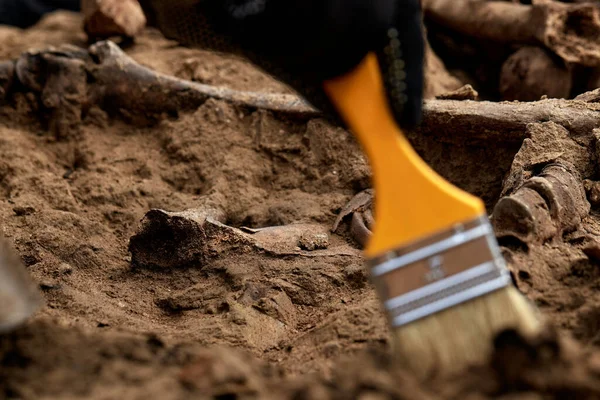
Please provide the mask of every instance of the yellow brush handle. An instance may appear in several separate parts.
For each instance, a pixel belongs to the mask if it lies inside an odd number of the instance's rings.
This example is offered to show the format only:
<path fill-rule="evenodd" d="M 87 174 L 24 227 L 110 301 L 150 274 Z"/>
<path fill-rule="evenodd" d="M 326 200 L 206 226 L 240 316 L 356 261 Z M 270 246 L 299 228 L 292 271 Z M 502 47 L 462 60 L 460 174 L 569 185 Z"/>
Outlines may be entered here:
<path fill-rule="evenodd" d="M 454 224 L 467 221 L 480 216 L 485 212 L 484 204 L 480 199 L 465 192 L 451 184 L 430 168 L 416 153 L 398 126 L 391 112 L 385 93 L 381 74 L 376 56 L 371 52 L 355 70 L 343 76 L 323 83 L 325 90 L 331 100 L 359 140 L 366 152 L 372 169 L 375 193 L 375 225 L 372 237 L 365 251 L 366 256 L 376 256 L 383 252 L 395 249 L 416 240 L 422 239 L 441 230 L 450 228 Z"/>

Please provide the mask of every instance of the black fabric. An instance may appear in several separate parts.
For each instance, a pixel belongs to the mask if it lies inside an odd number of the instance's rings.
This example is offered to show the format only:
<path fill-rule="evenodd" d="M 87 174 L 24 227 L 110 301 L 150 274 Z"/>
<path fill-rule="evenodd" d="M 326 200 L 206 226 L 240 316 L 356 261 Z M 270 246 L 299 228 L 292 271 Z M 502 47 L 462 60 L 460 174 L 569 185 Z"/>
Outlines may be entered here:
<path fill-rule="evenodd" d="M 26 28 L 38 22 L 43 15 L 60 9 L 65 10 L 76 11 L 80 11 L 80 0 L 0 0 L 0 24 L 14 26 L 22 28 Z"/>
<path fill-rule="evenodd" d="M 344 125 L 342 120 L 324 92 L 322 85 L 323 80 L 340 75 L 356 66 L 370 50 L 378 54 L 388 93 L 388 99 L 397 121 L 405 129 L 411 129 L 421 121 L 423 86 L 424 41 L 419 0 L 139 0 L 151 26 L 157 27 L 167 37 L 184 45 L 237 54 L 245 57 L 263 70 L 296 90 L 308 101 L 336 123 Z M 395 27 L 402 52 L 392 57 L 386 56 L 385 49 L 390 43 L 389 30 Z M 402 74 L 389 74 L 396 60 L 402 64 Z"/>
<path fill-rule="evenodd" d="M 424 46 L 420 4 L 419 0 L 205 0 L 198 3 L 198 12 L 205 15 L 215 33 L 228 37 L 231 42 L 242 49 L 242 53 L 259 66 L 296 89 L 317 107 L 332 111 L 320 87 L 321 81 L 341 75 L 356 66 L 369 51 L 378 53 L 391 107 L 399 124 L 406 129 L 414 128 L 420 121 L 422 109 Z M 385 49 L 390 43 L 389 32 L 393 27 L 397 33 L 401 52 L 394 57 L 385 56 Z M 402 65 L 402 74 L 388 74 L 392 65 Z M 392 94 L 394 84 L 397 90 Z"/>
<path fill-rule="evenodd" d="M 420 3 L 416 1 L 404 1 L 398 3 L 393 26 L 398 34 L 393 35 L 398 39 L 399 47 L 397 54 L 386 54 L 385 47 L 377 52 L 387 90 L 388 99 L 396 118 L 402 126 L 409 129 L 415 127 L 420 123 L 422 116 L 422 102 L 424 87 L 423 75 L 425 51 L 425 34 L 423 30 Z M 388 44 L 391 39 L 388 32 Z M 400 66 L 394 69 L 394 63 Z"/>
<path fill-rule="evenodd" d="M 386 27 L 392 23 L 394 0 L 388 0 L 232 0 L 207 0 L 201 3 L 201 12 L 206 13 L 216 32 L 230 37 L 240 46 L 285 67 L 289 71 L 322 80 L 340 75 L 359 62 L 378 39 L 383 37 Z"/>

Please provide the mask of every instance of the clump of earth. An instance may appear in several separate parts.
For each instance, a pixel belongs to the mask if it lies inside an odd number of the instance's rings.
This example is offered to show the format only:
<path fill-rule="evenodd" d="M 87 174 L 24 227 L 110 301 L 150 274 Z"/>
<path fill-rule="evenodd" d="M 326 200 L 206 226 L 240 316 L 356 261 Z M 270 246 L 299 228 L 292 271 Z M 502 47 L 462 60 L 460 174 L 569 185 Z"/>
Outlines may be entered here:
<path fill-rule="evenodd" d="M 519 288 L 558 329 L 529 340 L 508 332 L 497 338 L 491 361 L 456 376 L 434 376 L 422 381 L 392 364 L 388 328 L 363 264 L 361 249 L 346 218 L 334 233 L 330 228 L 353 196 L 370 188 L 370 168 L 353 135 L 320 117 L 294 118 L 266 110 L 252 110 L 211 98 L 195 110 L 144 123 L 92 106 L 77 125 L 78 135 L 60 138 L 50 133 L 36 96 L 19 90 L 0 110 L 0 211 L 2 234 L 11 241 L 42 291 L 46 305 L 23 327 L 0 338 L 0 399 L 214 398 L 223 399 L 438 399 L 502 399 L 600 398 L 600 248 L 595 243 L 600 234 L 598 188 L 591 175 L 576 174 L 577 182 L 585 187 L 590 204 L 577 228 L 557 240 L 527 244 L 509 237 L 500 241 Z M 123 50 L 138 63 L 163 73 L 204 84 L 265 93 L 291 93 L 286 87 L 239 59 L 179 46 L 149 28 Z M 520 142 L 480 144 L 437 142 L 434 137 L 421 137 L 414 140 L 424 158 L 447 179 L 485 199 L 490 210 L 499 201 L 507 178 L 525 161 Z M 161 210 L 168 215 L 188 210 L 209 210 L 219 209 L 211 225 L 221 241 L 210 248 L 210 257 L 191 257 L 171 247 L 167 258 L 193 260 L 182 265 L 157 262 L 137 263 L 131 251 L 150 210 Z M 0 28 L 0 60 L 13 60 L 29 49 L 68 44 L 87 48 L 79 15 L 55 12 L 28 30 Z M 557 149 L 574 166 L 583 158 L 571 145 Z M 238 228 L 246 234 L 236 242 L 227 227 Z M 584 142 L 577 149 L 595 154 Z"/>

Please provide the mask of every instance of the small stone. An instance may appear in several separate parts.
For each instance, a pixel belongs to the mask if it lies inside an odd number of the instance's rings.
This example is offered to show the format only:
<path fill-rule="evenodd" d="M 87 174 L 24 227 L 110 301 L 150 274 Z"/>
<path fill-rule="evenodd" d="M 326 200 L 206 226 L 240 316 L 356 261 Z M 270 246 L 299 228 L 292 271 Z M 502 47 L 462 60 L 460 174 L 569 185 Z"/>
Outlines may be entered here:
<path fill-rule="evenodd" d="M 61 285 L 53 281 L 48 280 L 44 280 L 39 283 L 40 290 L 41 289 L 46 291 L 49 290 L 60 289 Z"/>
<path fill-rule="evenodd" d="M 29 206 L 16 206 L 13 208 L 13 212 L 18 216 L 23 216 L 30 215 L 36 212 L 36 208 Z"/>
<path fill-rule="evenodd" d="M 242 314 L 239 310 L 237 310 L 233 312 L 231 316 L 231 320 L 234 324 L 244 326 L 242 325 L 247 325 L 247 321 L 246 316 Z"/>
<path fill-rule="evenodd" d="M 72 273 L 73 269 L 73 268 L 70 264 L 66 263 L 61 263 L 58 268 L 59 272 L 62 274 L 68 274 Z"/>
<path fill-rule="evenodd" d="M 583 249 L 584 254 L 590 259 L 594 261 L 600 261 L 600 243 L 599 243 L 595 241 L 588 243 Z"/>
<path fill-rule="evenodd" d="M 384 400 L 388 399 L 388 396 L 382 393 L 380 393 L 373 391 L 365 391 L 367 392 L 363 392 L 358 395 L 358 400 Z"/>
<path fill-rule="evenodd" d="M 588 200 L 593 207 L 597 207 L 600 206 L 600 182 L 588 180 L 584 180 L 584 188 L 585 188 Z"/>
<path fill-rule="evenodd" d="M 341 348 L 339 343 L 335 342 L 331 342 L 324 345 L 321 350 L 324 356 L 328 358 L 332 357 L 336 355 L 340 352 Z"/>
<path fill-rule="evenodd" d="M 596 352 L 595 352 L 591 354 L 590 355 L 587 361 L 590 369 L 591 370 L 596 374 L 600 374 L 600 354 Z"/>
<path fill-rule="evenodd" d="M 96 126 L 100 128 L 107 128 L 109 125 L 109 118 L 108 113 L 103 110 L 97 106 L 92 106 L 86 114 L 85 119 L 85 123 Z"/>
<path fill-rule="evenodd" d="M 367 274 L 365 268 L 361 265 L 357 264 L 353 264 L 344 268 L 343 272 L 347 280 L 352 287 L 356 288 L 360 288 L 364 287 L 367 281 Z"/>
<path fill-rule="evenodd" d="M 141 31 L 146 25 L 147 21 L 144 13 L 138 1 L 134 0 L 82 0 L 81 9 L 84 16 L 84 29 L 89 36 L 96 39 L 114 36 L 120 36 L 133 37 Z"/>
<path fill-rule="evenodd" d="M 479 96 L 478 92 L 469 84 L 467 84 L 457 89 L 437 96 L 436 97 L 437 99 L 450 100 L 478 100 Z"/>
<path fill-rule="evenodd" d="M 329 236 L 325 233 L 304 233 L 300 238 L 298 244 L 301 249 L 309 251 L 313 251 L 319 249 L 325 249 L 329 247 Z"/>

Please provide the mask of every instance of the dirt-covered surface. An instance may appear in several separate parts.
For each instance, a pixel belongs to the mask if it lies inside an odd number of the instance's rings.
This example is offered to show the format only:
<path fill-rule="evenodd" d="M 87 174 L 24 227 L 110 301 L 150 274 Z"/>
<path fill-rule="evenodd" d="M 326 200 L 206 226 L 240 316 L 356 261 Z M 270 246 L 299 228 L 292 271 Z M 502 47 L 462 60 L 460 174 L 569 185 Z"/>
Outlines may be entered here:
<path fill-rule="evenodd" d="M 46 305 L 25 327 L 0 338 L 0 399 L 282 398 L 297 399 L 486 399 L 600 398 L 600 257 L 600 187 L 596 182 L 596 143 L 587 138 L 572 141 L 566 131 L 548 124 L 529 127 L 531 140 L 519 151 L 522 143 L 489 144 L 439 143 L 432 137 L 415 140 L 424 157 L 452 181 L 483 197 L 491 210 L 506 186 L 529 178 L 550 160 L 569 164 L 577 185 L 566 185 L 584 195 L 565 231 L 551 231 L 541 243 L 504 239 L 500 241 L 520 289 L 537 304 L 552 323 L 577 341 L 566 342 L 551 332 L 531 343 L 509 334 L 499 338 L 491 362 L 455 377 L 434 377 L 423 382 L 390 365 L 387 328 L 375 293 L 367 280 L 358 243 L 351 236 L 346 220 L 335 235 L 330 229 L 341 210 L 355 194 L 370 187 L 368 164 L 351 134 L 319 118 L 295 119 L 260 110 L 249 111 L 212 98 L 193 112 L 167 116 L 157 125 L 142 126 L 94 107 L 85 112 L 78 136 L 57 139 L 49 130 L 36 97 L 24 90 L 0 108 L 0 218 L 3 235 L 10 239 L 43 292 Z M 267 250 L 225 238 L 208 257 L 181 266 L 135 265 L 128 247 L 150 209 L 171 211 L 218 209 L 220 221 L 228 226 L 254 228 L 291 225 L 300 231 L 302 249 L 281 247 Z M 149 30 L 124 51 L 140 64 L 177 77 L 240 90 L 281 93 L 288 89 L 239 60 L 177 46 Z M 27 31 L 0 28 L 0 60 L 15 59 L 28 49 L 65 44 L 87 47 L 79 16 L 57 13 Z"/>

